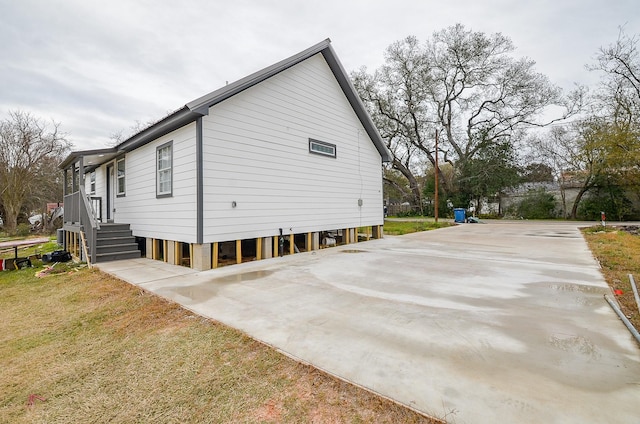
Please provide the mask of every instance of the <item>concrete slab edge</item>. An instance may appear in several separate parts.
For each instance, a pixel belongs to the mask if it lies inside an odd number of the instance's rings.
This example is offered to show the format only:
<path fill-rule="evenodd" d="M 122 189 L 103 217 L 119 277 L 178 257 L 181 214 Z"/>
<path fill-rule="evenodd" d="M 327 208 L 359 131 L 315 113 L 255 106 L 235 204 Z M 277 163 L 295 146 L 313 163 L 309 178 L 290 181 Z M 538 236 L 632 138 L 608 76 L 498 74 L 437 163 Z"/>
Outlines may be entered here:
<path fill-rule="evenodd" d="M 205 316 L 194 310 L 186 306 L 179 303 L 172 299 L 153 292 L 140 285 L 126 281 L 104 270 L 99 271 L 110 275 L 115 278 L 125 283 L 133 286 L 141 290 L 150 295 L 161 298 L 168 302 L 178 305 L 179 307 L 192 313 L 197 316 L 226 327 L 232 328 L 247 337 L 303 365 L 312 367 L 331 377 L 335 378 L 366 391 L 425 417 L 446 424 L 446 420 L 417 409 L 411 406 L 393 399 L 367 387 L 345 378 L 331 372 L 321 367 L 315 365 L 275 346 L 262 340 L 256 338 L 242 330 L 210 317 Z"/>

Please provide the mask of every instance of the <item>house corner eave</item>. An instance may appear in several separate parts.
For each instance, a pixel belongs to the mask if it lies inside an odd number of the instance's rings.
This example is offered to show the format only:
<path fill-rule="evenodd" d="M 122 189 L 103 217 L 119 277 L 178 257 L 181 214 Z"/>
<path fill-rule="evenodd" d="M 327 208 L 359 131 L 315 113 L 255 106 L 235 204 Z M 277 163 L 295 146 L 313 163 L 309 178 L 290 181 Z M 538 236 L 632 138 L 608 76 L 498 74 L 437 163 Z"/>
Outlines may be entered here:
<path fill-rule="evenodd" d="M 185 125 L 195 121 L 200 117 L 207 114 L 201 111 L 194 111 L 185 106 L 165 118 L 139 133 L 130 138 L 117 146 L 118 151 L 125 152 L 131 151 Z"/>

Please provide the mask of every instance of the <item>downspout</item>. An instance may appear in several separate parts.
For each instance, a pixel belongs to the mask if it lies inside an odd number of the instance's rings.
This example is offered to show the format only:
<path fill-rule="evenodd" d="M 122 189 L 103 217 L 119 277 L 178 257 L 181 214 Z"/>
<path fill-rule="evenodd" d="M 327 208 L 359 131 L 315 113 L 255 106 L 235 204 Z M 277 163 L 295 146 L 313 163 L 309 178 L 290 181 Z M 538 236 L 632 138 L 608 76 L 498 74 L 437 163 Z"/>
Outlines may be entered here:
<path fill-rule="evenodd" d="M 632 274 L 628 274 L 630 282 L 631 285 L 638 310 L 640 313 L 640 297 L 638 293 L 638 291 L 634 278 Z"/>
<path fill-rule="evenodd" d="M 76 189 L 78 193 L 78 217 L 80 229 L 81 232 L 83 229 L 82 215 L 80 212 L 83 205 L 82 193 L 81 192 L 80 187 L 84 188 L 83 181 L 84 164 L 83 163 L 83 156 L 80 156 L 78 163 L 78 174 L 77 183 L 78 185 Z"/>
<path fill-rule="evenodd" d="M 203 191 L 203 130 L 202 115 L 196 119 L 196 195 L 197 199 L 196 218 L 197 227 L 196 242 L 198 244 L 203 244 L 203 217 L 204 213 L 203 206 L 204 208 Z"/>

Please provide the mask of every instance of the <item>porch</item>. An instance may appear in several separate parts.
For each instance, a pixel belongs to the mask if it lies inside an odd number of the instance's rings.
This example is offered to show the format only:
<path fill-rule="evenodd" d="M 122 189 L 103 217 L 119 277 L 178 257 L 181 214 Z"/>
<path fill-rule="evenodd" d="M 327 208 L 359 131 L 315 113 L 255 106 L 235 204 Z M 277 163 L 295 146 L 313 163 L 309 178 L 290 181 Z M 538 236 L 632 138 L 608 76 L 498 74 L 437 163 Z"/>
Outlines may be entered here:
<path fill-rule="evenodd" d="M 103 220 L 103 197 L 87 194 L 85 186 L 85 175 L 89 173 L 99 165 L 116 157 L 118 153 L 115 149 L 105 149 L 86 152 L 74 152 L 59 166 L 63 169 L 64 179 L 64 199 L 65 205 L 63 219 L 63 236 L 64 248 L 82 260 L 94 263 L 104 262 L 114 260 L 137 258 L 141 257 L 141 252 L 128 224 L 124 223 L 112 223 L 107 212 L 107 217 Z M 109 199 L 106 199 L 107 205 L 106 211 L 110 211 Z"/>

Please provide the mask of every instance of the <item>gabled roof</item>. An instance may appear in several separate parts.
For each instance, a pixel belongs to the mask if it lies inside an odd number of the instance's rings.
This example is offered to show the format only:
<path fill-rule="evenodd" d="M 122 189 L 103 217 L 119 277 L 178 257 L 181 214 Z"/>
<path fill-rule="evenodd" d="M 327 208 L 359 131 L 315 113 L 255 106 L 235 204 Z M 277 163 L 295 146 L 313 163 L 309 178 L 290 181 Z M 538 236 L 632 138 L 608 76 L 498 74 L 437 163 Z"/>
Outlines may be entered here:
<path fill-rule="evenodd" d="M 192 101 L 176 111 L 154 124 L 129 138 L 111 150 L 119 154 L 133 150 L 185 125 L 200 117 L 208 114 L 209 108 L 311 57 L 319 53 L 323 56 L 364 128 L 379 152 L 384 162 L 391 161 L 391 155 L 370 117 L 356 90 L 331 45 L 330 39 L 327 39 L 299 53 L 252 74 Z M 70 154 L 60 166 L 61 169 L 67 167 L 81 156 L 86 156 L 87 151 L 77 151 Z"/>

